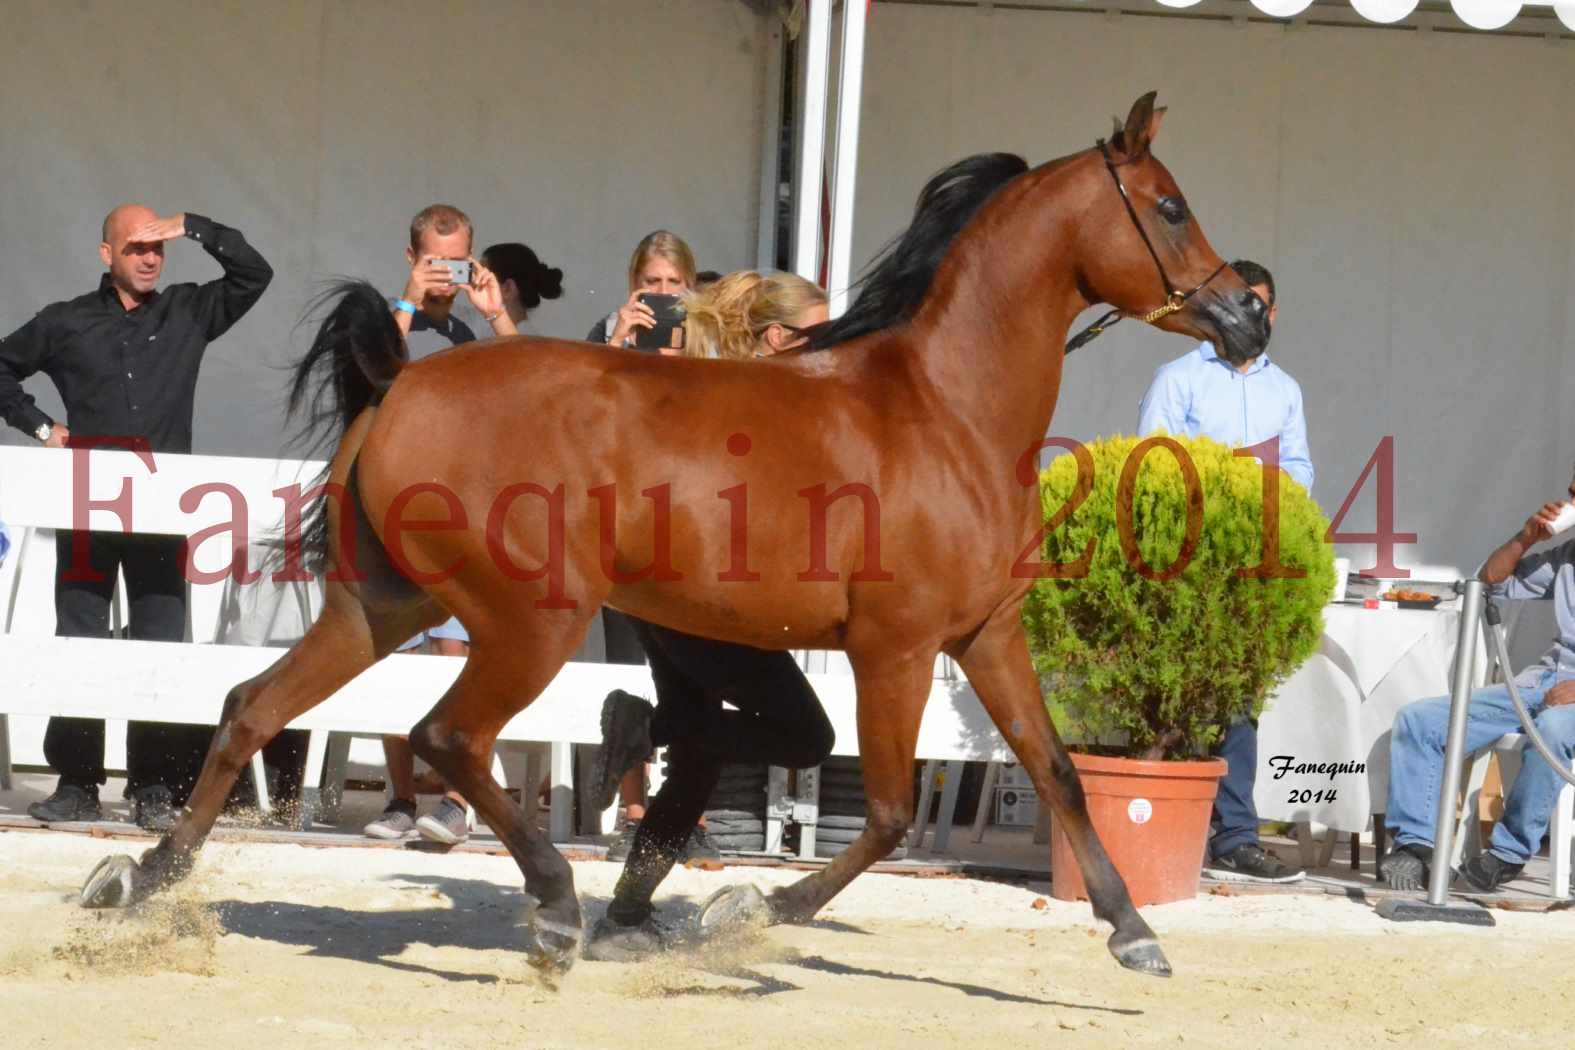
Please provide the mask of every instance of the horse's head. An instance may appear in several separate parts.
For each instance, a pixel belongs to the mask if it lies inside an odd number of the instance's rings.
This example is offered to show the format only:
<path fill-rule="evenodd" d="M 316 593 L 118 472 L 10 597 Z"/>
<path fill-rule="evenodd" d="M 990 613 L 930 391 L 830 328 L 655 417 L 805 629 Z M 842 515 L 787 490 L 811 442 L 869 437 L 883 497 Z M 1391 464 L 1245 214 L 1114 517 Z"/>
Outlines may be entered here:
<path fill-rule="evenodd" d="M 1139 98 L 1113 139 L 1080 158 L 1090 189 L 1077 243 L 1080 292 L 1092 303 L 1105 302 L 1128 315 L 1145 319 L 1160 328 L 1208 340 L 1229 361 L 1240 365 L 1261 353 L 1269 340 L 1267 305 L 1215 254 L 1171 174 L 1150 150 L 1166 110 L 1154 108 L 1155 92 Z"/>

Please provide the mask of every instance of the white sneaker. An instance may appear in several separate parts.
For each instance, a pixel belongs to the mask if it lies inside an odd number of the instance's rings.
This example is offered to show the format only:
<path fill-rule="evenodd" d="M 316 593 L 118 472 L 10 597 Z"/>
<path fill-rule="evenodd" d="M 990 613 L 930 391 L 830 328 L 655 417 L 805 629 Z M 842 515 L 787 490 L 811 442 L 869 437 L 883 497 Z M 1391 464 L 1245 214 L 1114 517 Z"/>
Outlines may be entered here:
<path fill-rule="evenodd" d="M 472 825 L 467 808 L 445 797 L 436 810 L 414 822 L 415 827 L 422 837 L 441 844 L 455 845 L 464 841 L 468 838 Z"/>
<path fill-rule="evenodd" d="M 390 802 L 378 818 L 364 827 L 363 831 L 366 836 L 376 839 L 389 841 L 400 840 L 411 836 L 415 832 L 417 824 L 413 805 L 396 800 Z"/>

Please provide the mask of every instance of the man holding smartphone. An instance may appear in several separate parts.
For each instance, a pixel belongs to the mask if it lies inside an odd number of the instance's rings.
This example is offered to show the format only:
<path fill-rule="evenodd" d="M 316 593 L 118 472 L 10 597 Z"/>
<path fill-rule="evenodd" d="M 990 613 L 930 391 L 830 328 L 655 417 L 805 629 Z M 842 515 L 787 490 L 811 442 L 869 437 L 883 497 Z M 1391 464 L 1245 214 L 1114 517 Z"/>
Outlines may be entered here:
<path fill-rule="evenodd" d="M 490 326 L 495 337 L 517 335 L 516 327 L 503 304 L 501 288 L 493 274 L 473 256 L 473 223 L 460 209 L 441 203 L 426 207 L 411 220 L 406 258 L 411 268 L 403 293 L 390 304 L 411 360 L 476 340 L 475 332 L 452 311 L 461 290 Z M 406 736 L 385 736 L 383 740 L 391 797 L 382 814 L 363 828 L 368 837 L 395 841 L 417 833 L 433 841 L 453 846 L 469 836 L 470 818 L 464 798 L 450 790 L 434 812 L 417 820 L 414 756 Z M 468 651 L 468 635 L 455 617 L 408 641 L 400 650 L 407 651 L 422 647 L 435 654 L 464 657 Z"/>
<path fill-rule="evenodd" d="M 516 327 L 503 307 L 500 287 L 489 270 L 472 257 L 473 225 L 466 213 L 448 204 L 431 204 L 411 220 L 406 257 L 411 270 L 401 297 L 393 301 L 394 315 L 412 359 L 475 340 L 476 336 L 466 323 L 452 316 L 453 306 L 462 289 L 497 337 L 517 335 Z"/>
<path fill-rule="evenodd" d="M 204 352 L 257 302 L 273 276 L 269 265 L 238 231 L 191 212 L 162 218 L 146 206 L 126 203 L 104 219 L 99 255 L 107 270 L 94 292 L 50 305 L 0 343 L 0 417 L 46 446 L 136 443 L 155 452 L 191 452 L 195 388 Z M 56 634 L 71 637 L 109 638 L 109 607 L 118 574 L 125 574 L 131 639 L 181 642 L 186 626 L 185 540 L 178 536 L 57 531 Z M 128 792 L 137 824 L 152 831 L 168 829 L 201 764 L 212 729 L 134 720 L 127 729 Z M 103 720 L 55 717 L 49 720 L 44 743 L 45 760 L 61 775 L 55 793 L 28 808 L 30 816 L 43 821 L 95 820 L 101 815 L 97 789 L 105 782 Z M 222 276 L 205 284 L 183 283 L 158 290 L 168 241 L 195 240 L 223 268 Z M 51 419 L 22 388 L 22 381 L 41 371 L 53 381 L 64 404 L 69 425 Z"/>

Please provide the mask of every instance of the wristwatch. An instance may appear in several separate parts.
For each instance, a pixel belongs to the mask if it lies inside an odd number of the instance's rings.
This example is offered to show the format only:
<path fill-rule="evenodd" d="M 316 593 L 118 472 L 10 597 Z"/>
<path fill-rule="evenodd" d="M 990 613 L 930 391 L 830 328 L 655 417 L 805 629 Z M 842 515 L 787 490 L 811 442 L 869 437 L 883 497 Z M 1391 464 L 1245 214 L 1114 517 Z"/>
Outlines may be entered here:
<path fill-rule="evenodd" d="M 32 434 L 40 443 L 47 443 L 52 435 L 53 425 L 48 422 L 40 424 Z"/>

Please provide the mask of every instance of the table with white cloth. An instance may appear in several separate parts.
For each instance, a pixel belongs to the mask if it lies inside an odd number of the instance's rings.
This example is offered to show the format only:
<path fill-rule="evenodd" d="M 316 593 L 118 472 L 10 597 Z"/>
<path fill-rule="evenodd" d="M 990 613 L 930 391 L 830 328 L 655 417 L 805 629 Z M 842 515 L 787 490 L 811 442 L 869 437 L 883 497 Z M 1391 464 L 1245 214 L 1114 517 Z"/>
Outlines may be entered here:
<path fill-rule="evenodd" d="M 1390 729 L 1400 708 L 1414 701 L 1450 693 L 1459 632 L 1458 598 L 1430 610 L 1409 610 L 1384 602 L 1377 610 L 1343 604 L 1326 606 L 1320 649 L 1273 694 L 1259 721 L 1257 775 L 1253 797 L 1261 820 L 1319 823 L 1339 831 L 1365 831 L 1371 815 L 1384 809 L 1388 790 Z M 1479 633 L 1472 686 L 1480 684 L 1487 660 Z"/>

